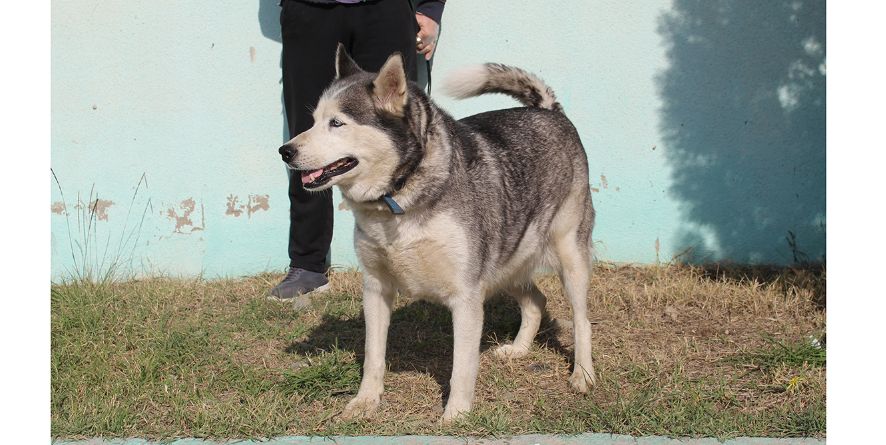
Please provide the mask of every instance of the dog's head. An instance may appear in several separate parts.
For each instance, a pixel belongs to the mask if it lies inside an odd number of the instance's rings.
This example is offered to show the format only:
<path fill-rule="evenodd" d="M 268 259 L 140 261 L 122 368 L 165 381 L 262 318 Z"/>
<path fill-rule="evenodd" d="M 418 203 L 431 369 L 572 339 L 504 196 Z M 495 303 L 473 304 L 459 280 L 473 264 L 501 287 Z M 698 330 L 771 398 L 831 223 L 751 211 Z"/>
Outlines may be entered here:
<path fill-rule="evenodd" d="M 375 200 L 390 191 L 406 160 L 415 156 L 409 156 L 410 147 L 416 145 L 416 137 L 412 127 L 408 106 L 410 94 L 402 57 L 397 53 L 391 55 L 377 74 L 364 72 L 349 56 L 340 43 L 336 55 L 336 78 L 321 97 L 313 113 L 314 125 L 282 146 L 279 152 L 289 167 L 298 171 L 305 190 L 318 191 L 339 185 L 344 195 L 355 201 Z"/>

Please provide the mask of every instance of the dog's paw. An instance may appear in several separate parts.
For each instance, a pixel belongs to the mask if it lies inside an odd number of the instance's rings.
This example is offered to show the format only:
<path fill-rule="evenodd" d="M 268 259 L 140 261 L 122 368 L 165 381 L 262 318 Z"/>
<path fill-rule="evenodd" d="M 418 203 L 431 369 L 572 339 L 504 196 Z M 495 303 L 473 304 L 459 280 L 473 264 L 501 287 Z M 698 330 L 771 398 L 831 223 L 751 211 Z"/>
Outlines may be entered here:
<path fill-rule="evenodd" d="M 595 384 L 595 377 L 593 371 L 588 372 L 580 368 L 576 368 L 569 379 L 570 386 L 576 391 L 583 394 L 588 392 L 589 388 Z"/>
<path fill-rule="evenodd" d="M 461 418 L 471 410 L 471 400 L 457 400 L 450 397 L 449 401 L 446 404 L 446 408 L 443 412 L 443 417 L 440 418 L 440 423 L 445 424 L 443 425 L 449 424 Z"/>
<path fill-rule="evenodd" d="M 342 412 L 341 419 L 350 420 L 368 417 L 375 413 L 380 403 L 380 397 L 371 397 L 357 396 L 348 403 Z"/>
<path fill-rule="evenodd" d="M 520 358 L 526 356 L 529 352 L 529 348 L 518 346 L 511 344 L 503 345 L 496 347 L 493 352 L 494 356 L 500 359 L 511 359 Z"/>
<path fill-rule="evenodd" d="M 440 422 L 445 425 L 450 424 L 462 417 L 469 412 L 471 408 L 470 404 L 455 404 L 451 401 L 447 404 L 442 417 L 441 416 Z"/>

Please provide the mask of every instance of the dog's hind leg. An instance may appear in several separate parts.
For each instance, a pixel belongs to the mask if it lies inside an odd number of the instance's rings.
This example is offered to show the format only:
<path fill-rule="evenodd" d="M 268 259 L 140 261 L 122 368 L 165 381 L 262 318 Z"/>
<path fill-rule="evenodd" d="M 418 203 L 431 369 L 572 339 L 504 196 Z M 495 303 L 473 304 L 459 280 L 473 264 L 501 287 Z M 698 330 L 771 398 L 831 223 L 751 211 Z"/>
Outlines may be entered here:
<path fill-rule="evenodd" d="M 391 315 L 394 302 L 394 290 L 390 280 L 376 276 L 368 270 L 364 272 L 363 306 L 366 332 L 363 375 L 357 395 L 348 403 L 342 413 L 343 418 L 357 418 L 372 415 L 377 408 L 384 388 L 383 381 L 386 368 L 385 361 L 386 344 Z"/>
<path fill-rule="evenodd" d="M 573 310 L 573 324 L 575 348 L 574 370 L 569 380 L 572 388 L 584 394 L 595 381 L 591 352 L 591 325 L 587 317 L 587 299 L 591 266 L 591 253 L 589 247 L 589 232 L 586 237 L 580 236 L 579 230 L 571 230 L 553 239 L 554 247 L 560 263 L 560 278 Z"/>
<path fill-rule="evenodd" d="M 518 332 L 512 344 L 502 345 L 494 350 L 495 356 L 501 358 L 517 358 L 525 356 L 529 351 L 540 326 L 546 302 L 546 298 L 533 282 L 508 289 L 507 293 L 513 296 L 519 304 L 521 312 L 521 324 Z"/>

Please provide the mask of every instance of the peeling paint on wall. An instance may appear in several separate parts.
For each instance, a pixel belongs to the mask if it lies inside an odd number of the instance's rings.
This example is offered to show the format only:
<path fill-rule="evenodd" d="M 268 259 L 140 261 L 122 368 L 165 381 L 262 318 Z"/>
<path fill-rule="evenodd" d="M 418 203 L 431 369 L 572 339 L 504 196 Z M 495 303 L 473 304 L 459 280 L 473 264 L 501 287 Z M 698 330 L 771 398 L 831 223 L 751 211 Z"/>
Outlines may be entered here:
<path fill-rule="evenodd" d="M 169 207 L 166 211 L 166 216 L 176 222 L 173 233 L 178 233 L 189 234 L 196 231 L 201 231 L 205 229 L 205 215 L 203 203 L 200 204 L 200 225 L 195 225 L 191 217 L 197 206 L 194 198 L 187 198 L 178 205 L 178 209 L 174 207 Z M 180 216 L 178 210 L 181 210 L 182 214 Z"/>
<path fill-rule="evenodd" d="M 250 47 L 249 50 L 250 60 L 253 64 L 255 62 L 256 56 L 256 48 L 254 47 Z"/>
<path fill-rule="evenodd" d="M 654 243 L 655 248 L 656 262 L 660 262 L 660 239 L 658 236 L 655 240 L 655 245 Z"/>
<path fill-rule="evenodd" d="M 238 205 L 239 197 L 232 194 L 227 197 L 226 209 L 225 214 L 230 216 L 239 217 L 243 212 L 242 205 Z"/>
<path fill-rule="evenodd" d="M 227 198 L 225 215 L 238 217 L 244 213 L 244 210 L 250 218 L 256 212 L 269 210 L 269 195 L 266 194 L 262 195 L 252 194 L 248 195 L 248 201 L 244 204 L 239 204 L 239 196 L 231 194 Z"/>
<path fill-rule="evenodd" d="M 107 211 L 114 203 L 113 201 L 97 199 L 93 201 L 90 201 L 88 205 L 77 198 L 78 200 L 74 207 L 75 209 L 80 210 L 88 207 L 90 214 L 94 216 L 97 220 L 108 221 L 108 215 Z M 52 213 L 63 214 L 66 212 L 66 205 L 62 202 L 57 202 L 52 204 Z"/>
<path fill-rule="evenodd" d="M 53 202 L 51 206 L 51 212 L 55 214 L 62 215 L 66 214 L 66 206 L 63 202 L 59 201 L 55 202 Z"/>
<path fill-rule="evenodd" d="M 90 201 L 89 208 L 90 213 L 94 214 L 97 220 L 108 221 L 108 216 L 107 211 L 114 203 L 114 201 L 97 199 L 93 201 Z M 75 206 L 76 209 L 82 209 L 85 204 L 79 201 Z"/>
<path fill-rule="evenodd" d="M 601 185 L 603 189 L 607 189 L 608 187 L 608 182 L 606 176 L 601 174 L 600 178 L 601 180 Z"/>
<path fill-rule="evenodd" d="M 269 208 L 269 195 L 265 194 L 266 195 L 249 195 L 248 210 L 248 216 L 252 217 L 251 216 L 255 213 L 262 210 L 267 211 Z"/>

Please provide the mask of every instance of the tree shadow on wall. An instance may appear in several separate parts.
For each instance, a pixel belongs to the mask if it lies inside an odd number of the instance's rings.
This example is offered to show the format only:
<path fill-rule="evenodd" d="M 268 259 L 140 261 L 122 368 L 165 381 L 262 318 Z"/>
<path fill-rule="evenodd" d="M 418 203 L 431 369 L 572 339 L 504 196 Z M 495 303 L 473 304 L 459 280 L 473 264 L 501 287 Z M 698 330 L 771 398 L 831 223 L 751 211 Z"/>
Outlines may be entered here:
<path fill-rule="evenodd" d="M 668 48 L 669 68 L 657 78 L 663 104 L 661 123 L 667 158 L 673 170 L 672 195 L 682 204 L 685 223 L 678 238 L 690 262 L 704 262 L 723 259 L 744 263 L 799 263 L 825 261 L 825 1 L 802 0 L 780 1 L 675 0 L 673 9 L 660 18 L 659 30 Z"/>

